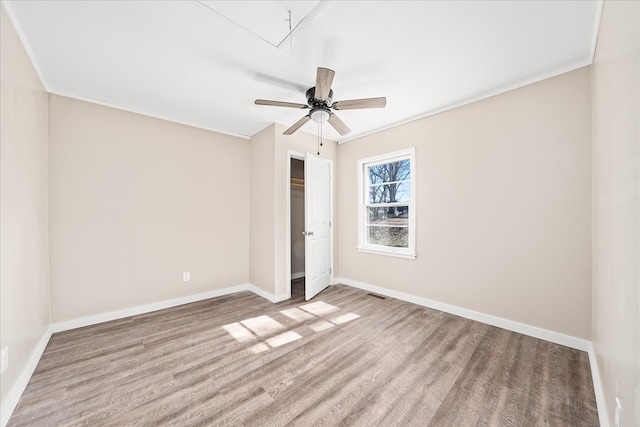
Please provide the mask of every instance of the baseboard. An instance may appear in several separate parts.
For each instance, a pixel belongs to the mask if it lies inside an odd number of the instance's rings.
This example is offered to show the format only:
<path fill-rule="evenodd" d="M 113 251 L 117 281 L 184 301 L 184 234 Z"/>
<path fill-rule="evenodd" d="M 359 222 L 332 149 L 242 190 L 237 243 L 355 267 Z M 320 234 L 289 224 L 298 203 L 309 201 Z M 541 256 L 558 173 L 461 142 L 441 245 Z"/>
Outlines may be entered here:
<path fill-rule="evenodd" d="M 459 316 L 526 335 L 562 345 L 583 351 L 588 351 L 588 347 L 589 341 L 575 337 L 551 331 L 541 328 L 517 322 L 491 315 L 420 297 L 357 281 L 345 278 L 336 278 L 334 283 L 339 283 L 398 299 L 431 308 Z"/>
<path fill-rule="evenodd" d="M 226 295 L 244 291 L 251 291 L 255 293 L 255 286 L 247 284 L 234 286 L 173 299 L 109 312 L 51 324 L 54 333 L 78 328 L 137 315 L 143 314 L 163 309 Z"/>
<path fill-rule="evenodd" d="M 303 271 L 301 272 L 292 273 L 291 275 L 291 279 L 293 280 L 305 277 L 305 271 Z"/>
<path fill-rule="evenodd" d="M 151 312 L 163 309 L 244 291 L 250 291 L 274 303 L 280 302 L 290 298 L 290 294 L 273 295 L 251 284 L 244 284 L 163 301 L 109 312 L 51 324 L 35 348 L 27 364 L 20 375 L 14 387 L 10 390 L 1 410 L 0 427 L 5 427 L 8 422 L 34 371 L 53 333 L 69 330 Z"/>
<path fill-rule="evenodd" d="M 36 367 L 53 333 L 63 331 L 163 309 L 216 297 L 244 291 L 250 291 L 274 303 L 280 302 L 290 298 L 288 294 L 273 295 L 251 284 L 245 284 L 164 301 L 67 321 L 51 324 L 41 338 L 14 386 L 9 392 L 1 411 L 0 427 L 6 426 Z M 600 423 L 604 427 L 608 427 L 608 413 L 594 349 L 592 342 L 513 321 L 416 296 L 345 278 L 336 278 L 334 283 L 339 283 L 420 305 L 481 322 L 523 334 L 587 352 L 589 357 Z"/>
<path fill-rule="evenodd" d="M 49 326 L 37 344 L 13 387 L 9 391 L 2 407 L 0 419 L 0 426 L 4 427 L 6 426 L 26 387 L 41 358 L 53 332 L 51 324 Z"/>
<path fill-rule="evenodd" d="M 281 302 L 291 298 L 290 293 L 287 293 L 279 295 L 275 295 L 271 294 L 256 286 L 251 284 L 248 285 L 248 290 L 264 298 L 273 303 Z"/>
<path fill-rule="evenodd" d="M 589 342 L 588 347 L 588 352 L 591 371 L 593 384 L 597 406 L 600 424 L 601 427 L 608 427 L 609 425 L 608 410 L 604 395 L 604 390 L 600 375 L 595 349 L 592 342 Z"/>

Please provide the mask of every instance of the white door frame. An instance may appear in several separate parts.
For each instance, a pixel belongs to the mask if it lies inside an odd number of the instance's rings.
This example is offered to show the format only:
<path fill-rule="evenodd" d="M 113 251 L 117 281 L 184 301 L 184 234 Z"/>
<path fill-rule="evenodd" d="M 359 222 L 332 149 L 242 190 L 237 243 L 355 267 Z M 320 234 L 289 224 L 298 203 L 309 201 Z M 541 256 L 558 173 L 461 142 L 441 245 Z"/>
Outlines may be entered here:
<path fill-rule="evenodd" d="M 291 191 L 290 187 L 291 177 L 291 159 L 305 160 L 306 154 L 307 153 L 293 150 L 287 150 L 286 194 L 286 208 L 285 253 L 285 278 L 287 281 L 287 299 L 291 299 Z M 334 186 L 333 171 L 333 161 L 329 159 L 330 163 L 331 180 L 330 191 L 330 219 L 332 224 L 330 234 L 330 266 L 331 270 L 330 279 L 330 285 L 334 284 L 334 242 L 333 193 Z"/>

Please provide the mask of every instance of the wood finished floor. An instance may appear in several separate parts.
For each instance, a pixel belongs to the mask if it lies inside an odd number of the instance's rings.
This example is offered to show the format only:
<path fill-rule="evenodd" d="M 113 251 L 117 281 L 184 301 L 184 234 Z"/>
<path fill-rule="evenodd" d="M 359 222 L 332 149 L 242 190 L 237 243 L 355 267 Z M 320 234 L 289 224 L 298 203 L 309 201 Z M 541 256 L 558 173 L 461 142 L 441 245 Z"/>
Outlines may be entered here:
<path fill-rule="evenodd" d="M 341 284 L 328 288 L 310 302 L 305 302 L 294 287 L 294 299 L 275 305 L 249 292 L 226 296 L 65 332 L 54 334 L 9 422 L 9 426 L 241 425 L 250 426 L 314 425 L 403 426 L 598 426 L 598 418 L 587 353 L 390 298 L 380 298 Z"/>

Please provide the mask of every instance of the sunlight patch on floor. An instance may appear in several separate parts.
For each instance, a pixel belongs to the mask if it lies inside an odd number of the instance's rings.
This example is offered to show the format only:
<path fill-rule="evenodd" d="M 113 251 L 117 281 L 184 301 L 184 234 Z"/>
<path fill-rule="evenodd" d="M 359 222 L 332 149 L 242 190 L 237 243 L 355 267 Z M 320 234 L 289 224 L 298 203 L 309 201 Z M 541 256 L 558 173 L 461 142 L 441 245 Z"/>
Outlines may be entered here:
<path fill-rule="evenodd" d="M 279 312 L 293 320 L 301 322 L 311 319 L 315 318 L 315 316 L 298 308 L 293 308 L 285 310 Z"/>
<path fill-rule="evenodd" d="M 239 323 L 231 323 L 233 324 L 224 325 L 223 328 L 233 337 L 238 341 L 242 343 L 249 342 L 258 338 L 250 331 Z"/>
<path fill-rule="evenodd" d="M 320 320 L 310 325 L 309 325 L 312 330 L 316 332 L 319 332 L 330 328 L 334 326 L 336 326 L 332 323 L 324 320 Z"/>
<path fill-rule="evenodd" d="M 323 316 L 334 312 L 339 310 L 338 308 L 332 305 L 319 301 L 317 302 L 311 303 L 300 306 L 301 309 L 312 314 L 316 316 Z"/>
<path fill-rule="evenodd" d="M 262 339 L 264 340 L 257 343 L 248 349 L 251 353 L 258 354 L 301 339 L 303 336 L 291 330 L 285 331 L 275 336 L 271 336 L 284 329 L 284 325 L 268 315 L 264 315 L 225 325 L 221 327 L 240 343 L 246 343 Z M 338 307 L 321 301 L 317 301 L 296 307 L 280 311 L 281 314 L 296 322 L 301 323 L 314 319 L 318 320 L 308 325 L 313 332 L 320 332 L 359 318 L 359 315 L 351 312 L 333 316 L 329 320 L 326 317 L 339 311 Z"/>
<path fill-rule="evenodd" d="M 257 354 L 261 353 L 270 349 L 269 345 L 268 345 L 265 343 L 262 342 L 255 345 L 250 348 L 250 351 L 256 354 Z"/>
<path fill-rule="evenodd" d="M 302 338 L 302 336 L 295 332 L 291 331 L 286 332 L 281 334 L 277 336 L 267 339 L 266 342 L 273 348 L 289 343 Z"/>
<path fill-rule="evenodd" d="M 342 315 L 334 317 L 335 318 L 330 319 L 331 322 L 337 325 L 348 322 L 349 321 L 354 320 L 360 317 L 360 316 L 354 313 L 347 313 Z"/>
<path fill-rule="evenodd" d="M 280 330 L 285 329 L 283 325 L 270 317 L 266 315 L 248 319 L 239 322 L 260 337 L 270 335 Z"/>

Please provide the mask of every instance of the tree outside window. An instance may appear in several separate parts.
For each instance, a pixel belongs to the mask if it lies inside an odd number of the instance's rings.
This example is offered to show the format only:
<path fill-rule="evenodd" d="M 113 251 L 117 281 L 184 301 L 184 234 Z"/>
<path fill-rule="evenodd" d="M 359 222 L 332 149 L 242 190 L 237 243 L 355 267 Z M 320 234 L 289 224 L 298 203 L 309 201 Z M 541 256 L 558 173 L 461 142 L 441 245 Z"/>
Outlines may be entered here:
<path fill-rule="evenodd" d="M 359 161 L 361 189 L 361 206 L 359 244 L 359 250 L 379 252 L 415 258 L 414 207 L 413 197 L 414 179 L 414 155 L 414 148 Z"/>

